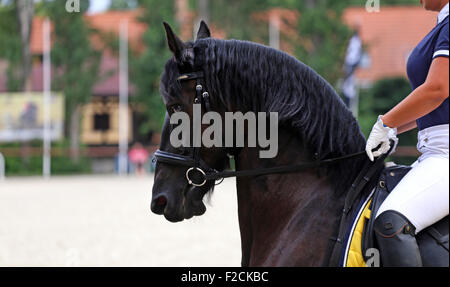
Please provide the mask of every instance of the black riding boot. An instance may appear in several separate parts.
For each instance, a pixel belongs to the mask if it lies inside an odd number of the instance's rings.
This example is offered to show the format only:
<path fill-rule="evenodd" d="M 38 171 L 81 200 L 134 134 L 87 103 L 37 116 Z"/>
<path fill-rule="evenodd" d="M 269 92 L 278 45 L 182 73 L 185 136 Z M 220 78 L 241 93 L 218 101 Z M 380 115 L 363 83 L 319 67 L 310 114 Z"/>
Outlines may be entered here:
<path fill-rule="evenodd" d="M 422 262 L 421 257 L 417 242 L 415 238 L 415 227 L 411 224 L 407 218 L 400 213 L 392 210 L 387 210 L 377 217 L 374 223 L 375 236 L 380 250 L 381 259 L 383 267 L 422 267 Z"/>

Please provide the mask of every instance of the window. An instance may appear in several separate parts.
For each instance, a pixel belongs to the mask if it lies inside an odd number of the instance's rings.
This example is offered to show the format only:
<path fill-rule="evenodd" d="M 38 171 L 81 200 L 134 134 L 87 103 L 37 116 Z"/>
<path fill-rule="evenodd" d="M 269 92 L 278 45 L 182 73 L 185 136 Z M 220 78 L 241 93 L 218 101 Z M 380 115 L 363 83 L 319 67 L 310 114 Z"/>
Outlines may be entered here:
<path fill-rule="evenodd" d="M 95 114 L 94 117 L 94 130 L 97 131 L 106 131 L 110 129 L 110 115 L 105 113 L 106 114 Z"/>

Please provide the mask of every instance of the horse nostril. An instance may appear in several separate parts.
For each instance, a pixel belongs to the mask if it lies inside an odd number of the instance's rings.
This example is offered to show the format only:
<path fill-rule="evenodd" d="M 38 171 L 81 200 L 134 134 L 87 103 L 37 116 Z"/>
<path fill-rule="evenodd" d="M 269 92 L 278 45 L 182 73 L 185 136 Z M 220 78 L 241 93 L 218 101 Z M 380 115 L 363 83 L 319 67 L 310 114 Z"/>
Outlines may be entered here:
<path fill-rule="evenodd" d="M 167 201 L 166 197 L 162 196 L 160 196 L 157 200 L 156 204 L 159 206 L 164 206 L 164 208 L 167 203 Z"/>
<path fill-rule="evenodd" d="M 164 213 L 164 210 L 167 204 L 167 197 L 163 195 L 161 195 L 153 200 L 152 204 L 152 208 L 151 208 L 153 212 L 160 215 Z"/>

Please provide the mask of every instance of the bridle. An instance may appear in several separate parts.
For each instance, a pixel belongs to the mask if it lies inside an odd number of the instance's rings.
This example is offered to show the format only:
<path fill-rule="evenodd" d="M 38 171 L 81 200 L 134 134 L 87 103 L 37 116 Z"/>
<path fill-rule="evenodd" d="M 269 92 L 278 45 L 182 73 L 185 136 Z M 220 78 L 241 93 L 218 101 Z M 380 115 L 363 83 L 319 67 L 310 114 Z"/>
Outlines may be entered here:
<path fill-rule="evenodd" d="M 197 147 L 192 147 L 193 151 L 191 156 L 186 156 L 164 151 L 157 150 L 154 155 L 154 159 L 158 162 L 176 166 L 184 166 L 188 168 L 185 174 L 187 182 L 191 185 L 198 187 L 204 186 L 209 181 L 223 180 L 225 178 L 234 177 L 255 176 L 295 172 L 308 169 L 334 164 L 340 161 L 358 157 L 366 153 L 363 151 L 335 158 L 316 161 L 276 167 L 255 169 L 251 170 L 229 171 L 218 171 L 210 167 L 201 159 L 199 153 L 201 148 Z M 179 81 L 196 80 L 196 95 L 194 100 L 194 104 L 200 104 L 204 107 L 206 112 L 211 111 L 210 96 L 204 85 L 204 75 L 203 71 L 181 74 L 177 79 Z M 202 178 L 196 182 L 192 176 L 195 171 Z"/>
<path fill-rule="evenodd" d="M 200 148 L 198 147 L 193 147 L 192 156 L 185 156 L 173 153 L 157 150 L 154 154 L 156 161 L 168 164 L 188 167 L 185 175 L 188 182 L 191 185 L 199 187 L 205 185 L 207 181 L 207 175 L 218 173 L 215 169 L 211 168 L 200 158 L 199 154 Z M 194 104 L 200 104 L 207 112 L 211 111 L 209 96 L 209 94 L 204 87 L 204 75 L 203 71 L 198 71 L 180 75 L 176 80 L 182 82 L 180 81 L 196 80 L 196 95 L 194 99 Z M 202 178 L 198 183 L 190 176 L 197 171 Z"/>

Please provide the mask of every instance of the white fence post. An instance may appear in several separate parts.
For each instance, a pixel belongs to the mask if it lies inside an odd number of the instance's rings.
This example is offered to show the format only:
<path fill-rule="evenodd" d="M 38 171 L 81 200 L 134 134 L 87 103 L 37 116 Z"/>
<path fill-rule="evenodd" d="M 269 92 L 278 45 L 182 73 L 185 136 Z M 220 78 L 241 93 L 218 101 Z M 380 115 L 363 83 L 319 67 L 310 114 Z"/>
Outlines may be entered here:
<path fill-rule="evenodd" d="M 50 26 L 50 22 L 47 18 L 44 23 L 43 44 L 44 44 L 43 79 L 43 116 L 44 120 L 43 139 L 43 174 L 44 178 L 49 178 L 51 174 L 51 61 L 50 57 L 51 49 L 50 36 L 51 38 Z"/>
<path fill-rule="evenodd" d="M 119 98 L 119 148 L 118 169 L 119 175 L 126 175 L 128 171 L 128 144 L 129 140 L 128 135 L 128 69 L 128 20 L 124 20 L 120 22 L 120 65 Z"/>
<path fill-rule="evenodd" d="M 3 181 L 5 178 L 5 159 L 2 153 L 0 153 L 0 181 Z"/>
<path fill-rule="evenodd" d="M 269 22 L 269 37 L 270 47 L 271 47 L 278 50 L 280 49 L 280 18 L 278 14 L 271 13 L 270 15 Z"/>

